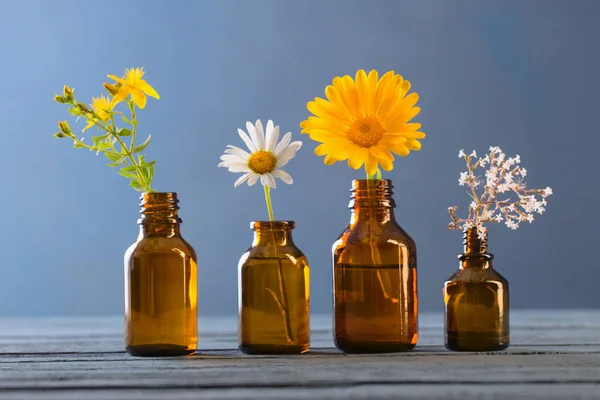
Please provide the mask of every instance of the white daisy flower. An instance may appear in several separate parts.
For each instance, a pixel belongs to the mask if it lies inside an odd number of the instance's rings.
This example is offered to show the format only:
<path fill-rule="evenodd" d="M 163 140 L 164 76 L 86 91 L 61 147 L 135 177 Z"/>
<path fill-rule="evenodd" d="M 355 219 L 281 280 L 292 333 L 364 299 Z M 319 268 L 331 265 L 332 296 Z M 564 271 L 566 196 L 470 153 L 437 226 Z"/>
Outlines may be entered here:
<path fill-rule="evenodd" d="M 246 181 L 249 186 L 254 185 L 259 179 L 264 187 L 276 188 L 275 178 L 279 178 L 289 185 L 293 183 L 292 177 L 286 172 L 281 169 L 293 158 L 302 145 L 300 141 L 291 142 L 291 132 L 286 133 L 279 143 L 279 126 L 275 126 L 272 120 L 268 120 L 265 134 L 260 118 L 254 125 L 250 122 L 246 123 L 248 134 L 239 128 L 238 133 L 250 151 L 250 153 L 236 146 L 228 145 L 224 155 L 220 156 L 221 162 L 218 166 L 227 168 L 231 172 L 244 174 L 234 182 L 234 186 L 237 187 Z"/>

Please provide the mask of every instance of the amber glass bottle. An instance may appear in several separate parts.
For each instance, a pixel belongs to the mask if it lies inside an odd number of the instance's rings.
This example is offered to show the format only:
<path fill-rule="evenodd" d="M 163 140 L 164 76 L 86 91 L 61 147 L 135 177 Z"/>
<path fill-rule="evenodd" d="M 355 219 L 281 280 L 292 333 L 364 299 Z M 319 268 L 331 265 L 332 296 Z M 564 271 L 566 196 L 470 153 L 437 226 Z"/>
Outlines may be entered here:
<path fill-rule="evenodd" d="M 246 354 L 296 354 L 308 351 L 310 340 L 309 307 L 310 290 L 309 281 L 309 267 L 307 259 L 292 241 L 292 231 L 296 225 L 291 221 L 274 221 L 270 222 L 252 222 L 251 227 L 254 231 L 254 240 L 252 246 L 239 260 L 238 294 L 239 306 L 239 349 Z"/>
<path fill-rule="evenodd" d="M 490 351 L 506 349 L 509 345 L 509 293 L 508 282 L 492 266 L 493 255 L 487 252 L 487 232 L 483 239 L 479 239 L 476 228 L 470 228 L 464 234 L 464 253 L 459 256 L 459 270 L 451 276 L 444 286 L 445 314 L 445 342 L 448 349 L 456 351 Z"/>
<path fill-rule="evenodd" d="M 371 353 L 407 351 L 415 347 L 418 339 L 418 313 L 416 263 L 416 247 L 414 242 L 395 220 L 392 180 L 354 180 L 352 186 L 350 206 L 352 211 L 350 224 L 333 246 L 334 340 L 337 347 L 346 353 Z"/>
<path fill-rule="evenodd" d="M 197 268 L 195 251 L 182 237 L 180 233 L 181 220 L 178 215 L 178 201 L 176 193 L 152 193 L 143 193 L 141 206 L 140 231 L 137 241 L 126 251 L 125 258 L 125 338 L 127 352 L 135 356 L 176 356 L 194 353 L 197 346 Z"/>

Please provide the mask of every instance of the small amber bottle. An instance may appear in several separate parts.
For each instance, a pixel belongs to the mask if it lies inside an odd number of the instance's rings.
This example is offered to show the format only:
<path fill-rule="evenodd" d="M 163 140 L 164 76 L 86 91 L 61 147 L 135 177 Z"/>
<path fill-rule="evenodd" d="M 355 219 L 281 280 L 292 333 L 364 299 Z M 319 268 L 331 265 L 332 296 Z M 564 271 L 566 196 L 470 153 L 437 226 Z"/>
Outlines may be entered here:
<path fill-rule="evenodd" d="M 292 231 L 296 224 L 292 221 L 280 221 L 262 222 L 251 222 L 251 228 L 255 231 L 252 247 L 240 258 L 238 270 L 239 330 L 239 349 L 246 354 L 298 354 L 308 351 L 310 340 L 309 305 L 310 292 L 308 260 L 292 241 Z"/>
<path fill-rule="evenodd" d="M 334 339 L 336 347 L 347 353 L 375 353 L 407 351 L 414 348 L 418 339 L 418 311 L 415 243 L 396 221 L 394 213 L 394 204 L 391 180 L 353 180 L 351 199 L 349 207 L 352 211 L 350 224 L 333 246 Z"/>
<path fill-rule="evenodd" d="M 451 276 L 444 286 L 445 316 L 445 344 L 448 349 L 456 351 L 492 351 L 506 349 L 509 345 L 509 288 L 507 280 L 494 270 L 492 264 L 493 255 L 487 252 L 487 233 L 480 239 L 476 228 L 470 228 L 464 234 L 464 253 L 459 256 L 459 270 Z"/>
<path fill-rule="evenodd" d="M 197 268 L 195 251 L 182 237 L 180 233 L 181 220 L 178 215 L 178 201 L 176 193 L 160 193 L 152 192 L 142 194 L 139 238 L 125 253 L 125 339 L 127 352 L 135 356 L 177 356 L 195 353 L 197 345 Z"/>

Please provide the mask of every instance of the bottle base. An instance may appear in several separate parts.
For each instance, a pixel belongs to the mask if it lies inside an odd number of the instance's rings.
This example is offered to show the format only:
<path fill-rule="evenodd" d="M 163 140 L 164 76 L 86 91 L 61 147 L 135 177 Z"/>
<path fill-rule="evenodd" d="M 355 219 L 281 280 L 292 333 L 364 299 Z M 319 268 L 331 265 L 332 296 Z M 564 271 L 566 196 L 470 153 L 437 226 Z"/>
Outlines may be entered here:
<path fill-rule="evenodd" d="M 130 355 L 140 357 L 171 357 L 191 355 L 197 351 L 186 346 L 167 344 L 151 344 L 149 345 L 145 345 L 127 346 L 126 350 Z"/>
<path fill-rule="evenodd" d="M 241 352 L 250 355 L 266 355 L 289 354 L 299 354 L 306 353 L 309 349 L 309 345 L 262 345 L 246 344 L 242 344 L 238 347 Z"/>
<path fill-rule="evenodd" d="M 499 351 L 507 349 L 509 346 L 509 335 L 503 335 L 499 336 L 497 332 L 447 332 L 446 336 L 445 345 L 448 350 L 454 351 L 477 352 Z"/>
<path fill-rule="evenodd" d="M 336 338 L 335 343 L 336 347 L 342 352 L 350 354 L 391 353 L 406 352 L 415 348 L 416 344 L 410 343 L 401 343 L 379 342 L 371 342 L 343 341 Z"/>

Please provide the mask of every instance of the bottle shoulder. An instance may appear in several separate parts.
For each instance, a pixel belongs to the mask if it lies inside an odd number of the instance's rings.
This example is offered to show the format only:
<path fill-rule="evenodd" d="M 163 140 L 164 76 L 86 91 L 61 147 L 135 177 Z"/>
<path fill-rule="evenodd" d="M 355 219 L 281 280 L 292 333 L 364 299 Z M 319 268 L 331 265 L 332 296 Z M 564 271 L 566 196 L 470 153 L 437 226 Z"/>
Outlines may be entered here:
<path fill-rule="evenodd" d="M 412 250 L 416 250 L 416 246 L 415 242 L 409 234 L 398 224 L 394 221 L 384 224 L 357 224 L 354 226 L 348 225 L 335 242 L 334 247 L 360 246 L 376 244 L 379 246 L 385 245 L 406 247 Z"/>
<path fill-rule="evenodd" d="M 155 253 L 171 253 L 175 252 L 189 257 L 196 261 L 197 257 L 194 249 L 182 236 L 174 236 L 170 237 L 144 237 L 138 240 L 130 246 L 126 252 L 126 256 L 134 256 L 142 254 Z"/>
<path fill-rule="evenodd" d="M 470 282 L 474 283 L 493 282 L 508 286 L 508 281 L 496 270 L 491 266 L 487 268 L 460 268 L 448 278 L 447 284 L 454 282 Z"/>

